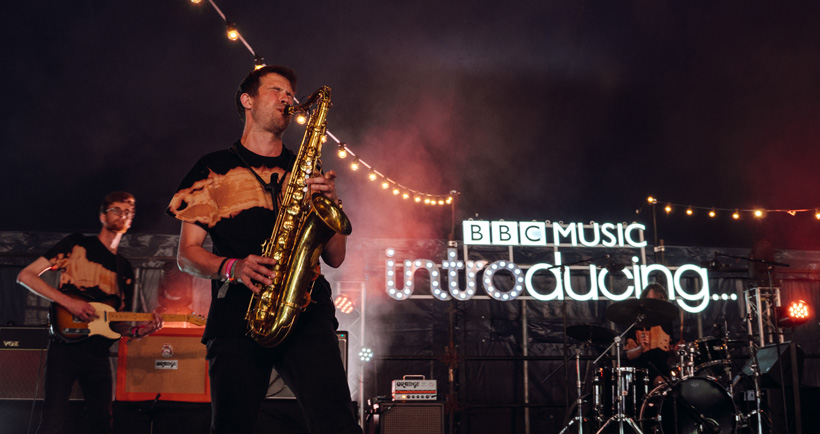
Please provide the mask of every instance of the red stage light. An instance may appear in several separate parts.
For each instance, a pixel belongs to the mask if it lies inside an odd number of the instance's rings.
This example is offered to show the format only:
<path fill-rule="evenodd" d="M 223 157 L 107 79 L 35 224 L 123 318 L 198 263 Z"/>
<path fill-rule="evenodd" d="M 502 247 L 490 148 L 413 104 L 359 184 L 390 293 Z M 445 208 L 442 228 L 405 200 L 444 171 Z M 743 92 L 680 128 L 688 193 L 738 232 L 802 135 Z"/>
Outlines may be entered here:
<path fill-rule="evenodd" d="M 778 323 L 781 327 L 793 327 L 804 323 L 808 321 L 812 314 L 812 308 L 803 300 L 798 300 L 792 302 L 785 306 L 777 307 Z"/>

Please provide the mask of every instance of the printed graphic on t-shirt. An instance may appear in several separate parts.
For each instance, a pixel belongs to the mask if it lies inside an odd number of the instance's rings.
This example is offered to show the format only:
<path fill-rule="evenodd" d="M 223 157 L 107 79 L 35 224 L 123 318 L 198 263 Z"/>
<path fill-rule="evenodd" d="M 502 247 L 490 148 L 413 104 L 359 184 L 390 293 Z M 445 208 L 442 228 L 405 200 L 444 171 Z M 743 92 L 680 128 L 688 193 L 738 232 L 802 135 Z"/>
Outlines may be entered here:
<path fill-rule="evenodd" d="M 50 260 L 54 264 L 55 268 L 64 270 L 60 276 L 60 288 L 68 286 L 73 287 L 83 292 L 88 292 L 89 289 L 96 288 L 107 294 L 115 295 L 119 295 L 117 283 L 117 273 L 106 268 L 102 265 L 88 259 L 86 248 L 80 245 L 75 245 L 68 254 L 61 253 Z"/>
<path fill-rule="evenodd" d="M 233 217 L 245 210 L 257 207 L 273 209 L 272 202 L 270 195 L 259 187 L 259 182 L 247 167 L 236 167 L 223 174 L 219 174 L 211 170 L 205 179 L 195 181 L 191 187 L 179 190 L 174 196 L 169 206 L 169 210 L 180 220 L 190 222 L 196 222 L 206 226 L 212 228 L 223 219 Z M 285 172 L 282 168 L 253 168 L 263 180 L 270 180 L 274 173 L 281 177 Z"/>

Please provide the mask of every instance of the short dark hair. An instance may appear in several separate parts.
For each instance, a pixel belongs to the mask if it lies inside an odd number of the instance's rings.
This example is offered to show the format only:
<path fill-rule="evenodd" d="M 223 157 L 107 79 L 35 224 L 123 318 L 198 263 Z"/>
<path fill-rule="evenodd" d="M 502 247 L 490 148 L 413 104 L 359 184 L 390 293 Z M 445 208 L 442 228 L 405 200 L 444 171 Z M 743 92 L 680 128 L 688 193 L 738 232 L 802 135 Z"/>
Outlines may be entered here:
<path fill-rule="evenodd" d="M 133 195 L 127 192 L 121 191 L 117 191 L 108 194 L 104 198 L 100 206 L 100 214 L 105 214 L 107 210 L 108 210 L 112 203 L 117 202 L 125 202 L 135 206 L 135 200 Z"/>
<path fill-rule="evenodd" d="M 244 123 L 245 119 L 245 109 L 241 102 L 240 98 L 242 94 L 247 93 L 251 96 L 256 97 L 258 93 L 261 78 L 269 74 L 274 73 L 282 76 L 287 79 L 290 83 L 292 90 L 296 93 L 297 78 L 295 72 L 288 67 L 276 65 L 266 65 L 251 72 L 240 84 L 236 92 L 235 101 L 236 107 L 240 118 Z"/>
<path fill-rule="evenodd" d="M 664 286 L 659 283 L 650 283 L 642 290 L 640 298 L 642 299 L 646 297 L 649 291 L 654 291 L 664 296 L 664 300 L 669 300 L 668 292 Z"/>

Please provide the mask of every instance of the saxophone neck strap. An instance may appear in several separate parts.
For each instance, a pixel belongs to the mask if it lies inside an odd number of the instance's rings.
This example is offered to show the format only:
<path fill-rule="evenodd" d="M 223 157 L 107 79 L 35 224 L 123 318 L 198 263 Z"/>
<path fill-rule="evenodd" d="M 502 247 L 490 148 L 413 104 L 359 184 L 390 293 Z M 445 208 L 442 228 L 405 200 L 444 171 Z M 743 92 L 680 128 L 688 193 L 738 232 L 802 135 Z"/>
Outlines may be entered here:
<path fill-rule="evenodd" d="M 266 183 L 250 165 L 240 153 L 238 148 L 242 145 L 238 140 L 235 144 L 228 148 L 255 177 L 265 191 L 271 195 L 274 211 L 276 211 L 277 205 L 276 197 L 277 197 L 281 188 L 281 181 L 280 181 L 277 173 L 273 173 L 271 176 L 270 182 Z"/>

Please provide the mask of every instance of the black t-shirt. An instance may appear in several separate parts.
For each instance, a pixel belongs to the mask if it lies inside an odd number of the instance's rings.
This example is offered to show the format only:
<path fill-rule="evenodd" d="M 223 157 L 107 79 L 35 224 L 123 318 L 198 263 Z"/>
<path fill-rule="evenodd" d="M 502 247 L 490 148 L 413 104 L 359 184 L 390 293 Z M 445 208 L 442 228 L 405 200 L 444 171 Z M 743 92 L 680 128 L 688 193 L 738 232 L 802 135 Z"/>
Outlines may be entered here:
<path fill-rule="evenodd" d="M 134 287 L 134 273 L 130 262 L 121 255 L 112 253 L 96 236 L 85 236 L 76 232 L 63 239 L 42 255 L 51 262 L 53 270 L 61 271 L 58 289 L 63 292 L 82 295 L 91 301 L 108 302 L 113 296 L 116 301 L 111 304 L 121 311 L 130 310 Z M 100 336 L 92 336 L 85 344 L 106 351 L 112 342 Z"/>
<path fill-rule="evenodd" d="M 116 307 L 120 310 L 130 310 L 134 286 L 134 273 L 131 265 L 128 260 L 118 254 L 114 254 L 104 246 L 97 236 L 85 236 L 78 233 L 69 235 L 46 252 L 43 256 L 52 263 L 52 269 L 61 271 L 58 289 L 63 292 L 78 293 L 94 301 L 102 301 L 112 296 L 116 297 L 120 300 Z"/>
<path fill-rule="evenodd" d="M 166 212 L 181 221 L 197 224 L 208 232 L 213 242 L 213 253 L 219 256 L 242 259 L 250 254 L 261 255 L 262 243 L 271 236 L 276 220 L 276 213 L 270 193 L 266 191 L 251 170 L 229 148 L 208 154 L 201 158 L 183 179 Z M 242 284 L 232 283 L 224 298 L 218 298 L 217 293 L 222 284 L 219 280 L 212 280 L 212 299 L 203 341 L 218 336 L 244 336 L 247 332 L 247 322 L 245 318 L 252 292 Z M 266 184 L 274 174 L 281 183 L 292 168 L 296 156 L 285 147 L 278 157 L 266 157 L 253 153 L 237 142 L 234 148 Z M 318 294 L 315 287 L 312 296 L 315 301 L 317 296 L 329 300 L 330 296 L 329 289 Z M 281 194 L 277 194 L 277 205 L 281 200 Z M 325 286 L 324 278 L 319 278 Z"/>

